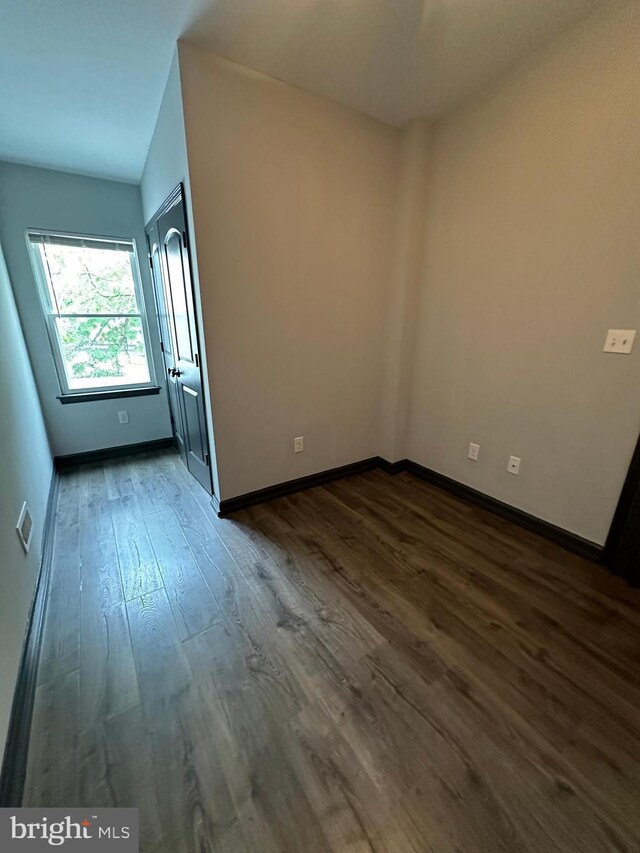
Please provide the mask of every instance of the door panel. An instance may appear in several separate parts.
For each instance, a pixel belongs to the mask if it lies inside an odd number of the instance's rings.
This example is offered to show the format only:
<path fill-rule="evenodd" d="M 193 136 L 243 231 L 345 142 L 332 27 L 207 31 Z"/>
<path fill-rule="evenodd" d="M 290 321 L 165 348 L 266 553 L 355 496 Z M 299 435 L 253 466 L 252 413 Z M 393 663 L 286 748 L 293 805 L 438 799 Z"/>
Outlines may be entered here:
<path fill-rule="evenodd" d="M 153 223 L 147 230 L 148 245 L 154 288 L 156 308 L 159 324 L 160 336 L 167 382 L 167 392 L 174 436 L 179 451 L 185 464 L 187 463 L 186 448 L 183 433 L 183 418 L 180 410 L 181 406 L 176 379 L 172 376 L 170 371 L 175 368 L 173 337 L 171 331 L 167 307 L 167 302 L 162 273 L 160 252 L 158 241 L 157 223 Z"/>
<path fill-rule="evenodd" d="M 183 460 L 190 472 L 208 491 L 212 493 L 205 410 L 202 388 L 196 319 L 186 231 L 186 218 L 182 196 L 177 194 L 173 201 L 147 229 L 151 262 L 154 278 L 159 322 L 163 345 L 168 394 L 174 425 L 174 435 Z"/>
<path fill-rule="evenodd" d="M 160 335 L 164 354 L 173 363 L 173 345 L 169 327 L 166 305 L 166 301 L 163 289 L 163 282 L 161 269 L 159 249 L 157 241 L 157 227 L 154 225 L 148 234 L 149 242 L 149 251 L 153 276 L 156 299 L 156 305 L 160 329 Z M 152 233 L 155 230 L 156 234 Z"/>
<path fill-rule="evenodd" d="M 201 418 L 202 409 L 201 402 L 197 393 L 194 389 L 183 384 L 181 388 L 183 396 L 183 406 L 185 413 L 185 423 L 189 431 L 188 440 L 188 444 L 198 459 L 205 459 L 206 447 L 203 442 L 203 437 L 205 434 L 205 424 L 202 423 Z"/>
<path fill-rule="evenodd" d="M 193 363 L 193 346 L 191 334 L 188 309 L 187 290 L 191 283 L 187 283 L 183 261 L 183 237 L 177 230 L 173 229 L 164 237 L 164 250 L 168 273 L 168 278 L 171 283 L 172 315 L 175 332 L 175 342 L 177 354 L 179 359 Z"/>

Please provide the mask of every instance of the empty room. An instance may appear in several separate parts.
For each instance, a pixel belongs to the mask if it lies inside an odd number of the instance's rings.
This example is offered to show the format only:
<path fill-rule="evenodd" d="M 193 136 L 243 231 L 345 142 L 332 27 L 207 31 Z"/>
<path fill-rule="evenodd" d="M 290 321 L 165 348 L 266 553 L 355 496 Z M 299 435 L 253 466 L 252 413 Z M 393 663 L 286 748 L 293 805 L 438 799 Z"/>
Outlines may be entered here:
<path fill-rule="evenodd" d="M 101 850 L 125 853 L 633 853 L 640 850 L 640 338 L 640 4 L 635 0 L 90 0 L 0 1 L 0 850 Z"/>

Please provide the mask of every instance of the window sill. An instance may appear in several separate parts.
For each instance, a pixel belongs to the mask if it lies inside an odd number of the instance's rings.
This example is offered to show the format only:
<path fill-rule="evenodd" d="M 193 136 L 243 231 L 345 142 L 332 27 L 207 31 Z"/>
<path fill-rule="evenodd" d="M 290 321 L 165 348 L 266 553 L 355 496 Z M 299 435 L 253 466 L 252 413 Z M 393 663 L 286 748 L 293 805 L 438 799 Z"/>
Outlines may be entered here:
<path fill-rule="evenodd" d="M 101 391 L 70 393 L 58 396 L 58 398 L 63 405 L 74 403 L 87 402 L 91 402 L 103 400 L 112 400 L 122 398 L 155 395 L 160 394 L 160 386 L 148 386 L 145 387 L 107 391 Z"/>

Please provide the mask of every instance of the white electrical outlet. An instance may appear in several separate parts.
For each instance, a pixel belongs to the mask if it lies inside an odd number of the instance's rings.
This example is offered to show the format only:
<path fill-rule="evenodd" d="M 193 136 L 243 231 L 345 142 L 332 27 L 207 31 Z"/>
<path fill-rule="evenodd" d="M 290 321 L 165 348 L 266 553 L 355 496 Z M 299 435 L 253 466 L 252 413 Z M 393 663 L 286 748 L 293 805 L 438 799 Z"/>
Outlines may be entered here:
<path fill-rule="evenodd" d="M 128 424 L 129 422 L 129 416 L 128 411 L 124 410 L 126 411 L 119 411 L 118 414 L 119 423 L 122 424 Z"/>
<path fill-rule="evenodd" d="M 479 457 L 479 452 L 480 448 L 479 444 L 471 442 L 469 445 L 468 453 L 468 457 L 470 460 L 477 461 Z"/>
<path fill-rule="evenodd" d="M 298 437 L 294 438 L 294 453 L 299 453 L 304 451 L 304 439 L 303 435 Z"/>
<path fill-rule="evenodd" d="M 510 456 L 507 468 L 508 472 L 515 475 L 519 474 L 520 467 L 521 463 L 520 457 Z"/>
<path fill-rule="evenodd" d="M 618 330 L 610 329 L 607 334 L 603 351 L 606 352 L 625 354 L 631 353 L 636 333 L 636 330 Z"/>

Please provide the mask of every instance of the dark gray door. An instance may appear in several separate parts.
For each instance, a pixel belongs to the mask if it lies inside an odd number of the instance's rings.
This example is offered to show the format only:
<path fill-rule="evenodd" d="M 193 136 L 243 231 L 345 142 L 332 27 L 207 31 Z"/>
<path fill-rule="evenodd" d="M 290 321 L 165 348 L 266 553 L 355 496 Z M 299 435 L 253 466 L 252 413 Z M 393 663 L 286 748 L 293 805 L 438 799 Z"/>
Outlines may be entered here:
<path fill-rule="evenodd" d="M 156 305 L 165 370 L 166 384 L 173 432 L 177 447 L 186 466 L 187 463 L 186 448 L 184 439 L 183 418 L 180 408 L 179 397 L 177 389 L 177 381 L 174 377 L 173 373 L 176 367 L 173 346 L 173 336 L 170 329 L 161 263 L 161 255 L 158 237 L 157 221 L 153 221 L 147 228 L 148 249 L 154 287 Z"/>
<path fill-rule="evenodd" d="M 640 586 L 640 438 L 636 446 L 604 549 L 604 562 L 616 573 L 626 578 L 633 586 Z"/>
<path fill-rule="evenodd" d="M 186 226 L 186 219 L 182 194 L 174 193 L 154 221 L 147 226 L 150 260 L 153 273 L 160 330 L 164 356 L 167 387 L 176 444 L 189 471 L 204 487 L 208 492 L 212 493 L 208 443 L 197 330 Z"/>

